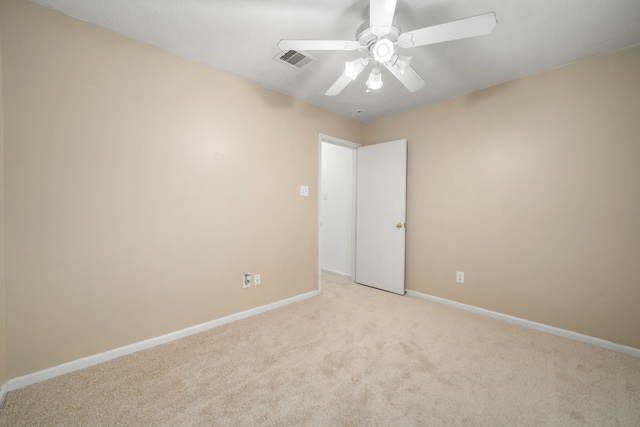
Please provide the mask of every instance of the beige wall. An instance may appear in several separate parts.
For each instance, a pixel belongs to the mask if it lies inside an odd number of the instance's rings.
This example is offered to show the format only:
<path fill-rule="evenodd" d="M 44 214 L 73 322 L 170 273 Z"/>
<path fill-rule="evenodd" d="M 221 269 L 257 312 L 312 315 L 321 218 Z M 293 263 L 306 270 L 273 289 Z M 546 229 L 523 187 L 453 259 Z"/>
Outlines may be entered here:
<path fill-rule="evenodd" d="M 309 105 L 22 0 L 3 0 L 0 6 L 0 38 L 3 44 L 3 63 L 6 226 L 6 377 L 12 378 L 317 289 L 317 157 L 319 132 L 357 141 L 363 126 Z M 243 290 L 240 279 L 245 272 L 262 273 L 262 286 Z M 299 197 L 299 185 L 310 185 L 310 198 Z"/>
<path fill-rule="evenodd" d="M 366 127 L 366 144 L 407 137 L 409 142 L 407 260 L 407 285 L 410 289 L 640 348 L 640 106 L 640 46 L 595 58 L 379 121 Z M 455 284 L 455 271 L 465 271 L 466 284 Z"/>
<path fill-rule="evenodd" d="M 408 288 L 640 348 L 640 269 L 640 166 L 640 47 L 586 61 L 370 124 L 364 127 L 298 101 L 21 0 L 2 0 L 0 4 L 1 76 L 4 107 L 5 287 L 5 324 L 6 359 L 1 362 L 1 381 L 316 289 L 317 262 L 317 133 L 370 143 L 407 137 L 409 141 L 407 280 Z M 242 290 L 240 276 L 247 271 L 262 274 L 263 286 Z M 310 185 L 311 198 L 298 197 L 298 185 Z M 454 282 L 455 270 L 466 271 L 465 285 Z"/>

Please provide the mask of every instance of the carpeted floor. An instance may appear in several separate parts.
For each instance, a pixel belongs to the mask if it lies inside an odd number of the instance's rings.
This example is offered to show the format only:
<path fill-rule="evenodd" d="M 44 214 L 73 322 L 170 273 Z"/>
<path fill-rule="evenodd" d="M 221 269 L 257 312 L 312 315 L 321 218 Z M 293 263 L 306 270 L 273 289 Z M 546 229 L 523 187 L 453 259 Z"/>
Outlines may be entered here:
<path fill-rule="evenodd" d="M 354 284 L 337 276 L 325 274 L 322 295 L 222 327 L 9 393 L 0 411 L 0 426 L 121 426 L 171 425 L 278 426 L 632 426 L 640 426 L 640 359 L 520 327 L 408 296 L 400 296 Z"/>

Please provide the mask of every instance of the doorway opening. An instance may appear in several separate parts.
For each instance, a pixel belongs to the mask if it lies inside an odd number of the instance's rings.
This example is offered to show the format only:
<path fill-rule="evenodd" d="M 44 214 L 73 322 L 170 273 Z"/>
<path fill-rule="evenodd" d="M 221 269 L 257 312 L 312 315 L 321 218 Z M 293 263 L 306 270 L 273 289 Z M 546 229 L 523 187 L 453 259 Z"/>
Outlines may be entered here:
<path fill-rule="evenodd" d="M 362 145 L 326 135 L 320 134 L 319 141 L 318 230 L 318 287 L 321 291 L 323 271 L 347 277 L 355 281 L 355 236 L 356 214 L 356 175 L 357 149 Z"/>

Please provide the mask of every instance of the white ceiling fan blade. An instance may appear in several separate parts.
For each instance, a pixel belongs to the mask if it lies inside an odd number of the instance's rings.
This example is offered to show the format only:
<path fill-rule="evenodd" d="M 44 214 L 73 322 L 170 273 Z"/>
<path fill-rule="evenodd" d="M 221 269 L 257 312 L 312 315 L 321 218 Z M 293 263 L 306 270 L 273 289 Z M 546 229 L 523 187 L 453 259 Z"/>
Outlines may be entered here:
<path fill-rule="evenodd" d="M 492 32 L 497 22 L 496 16 L 494 12 L 490 12 L 485 14 L 480 15 L 412 31 L 401 34 L 398 40 L 398 46 L 405 48 L 419 46 L 484 35 Z"/>
<path fill-rule="evenodd" d="M 361 44 L 357 41 L 324 40 L 323 40 L 280 40 L 278 47 L 283 50 L 343 50 L 347 51 L 359 49 Z"/>
<path fill-rule="evenodd" d="M 379 36 L 384 36 L 390 32 L 395 11 L 397 0 L 370 0 L 370 27 L 373 34 Z"/>
<path fill-rule="evenodd" d="M 421 89 L 426 83 L 414 69 L 410 66 L 406 66 L 403 74 L 400 70 L 393 66 L 385 64 L 385 66 L 407 89 L 411 92 L 415 92 Z"/>
<path fill-rule="evenodd" d="M 354 80 L 352 78 L 343 73 L 325 93 L 326 96 L 335 96 L 341 93 L 345 87 Z"/>

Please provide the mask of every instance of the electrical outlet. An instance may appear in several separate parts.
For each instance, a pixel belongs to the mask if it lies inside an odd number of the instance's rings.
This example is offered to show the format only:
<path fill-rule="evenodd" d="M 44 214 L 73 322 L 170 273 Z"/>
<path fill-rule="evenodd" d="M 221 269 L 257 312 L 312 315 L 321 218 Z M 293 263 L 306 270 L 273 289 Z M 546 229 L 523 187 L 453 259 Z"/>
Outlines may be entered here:
<path fill-rule="evenodd" d="M 464 272 L 457 271 L 456 274 L 456 282 L 460 283 L 464 283 Z"/>
<path fill-rule="evenodd" d="M 251 273 L 245 273 L 243 277 L 243 288 L 249 288 L 251 284 Z"/>
<path fill-rule="evenodd" d="M 307 197 L 309 196 L 309 187 L 307 186 L 300 186 L 300 196 Z"/>
<path fill-rule="evenodd" d="M 260 274 L 255 274 L 254 277 L 254 286 L 257 286 L 261 284 L 261 278 Z"/>

